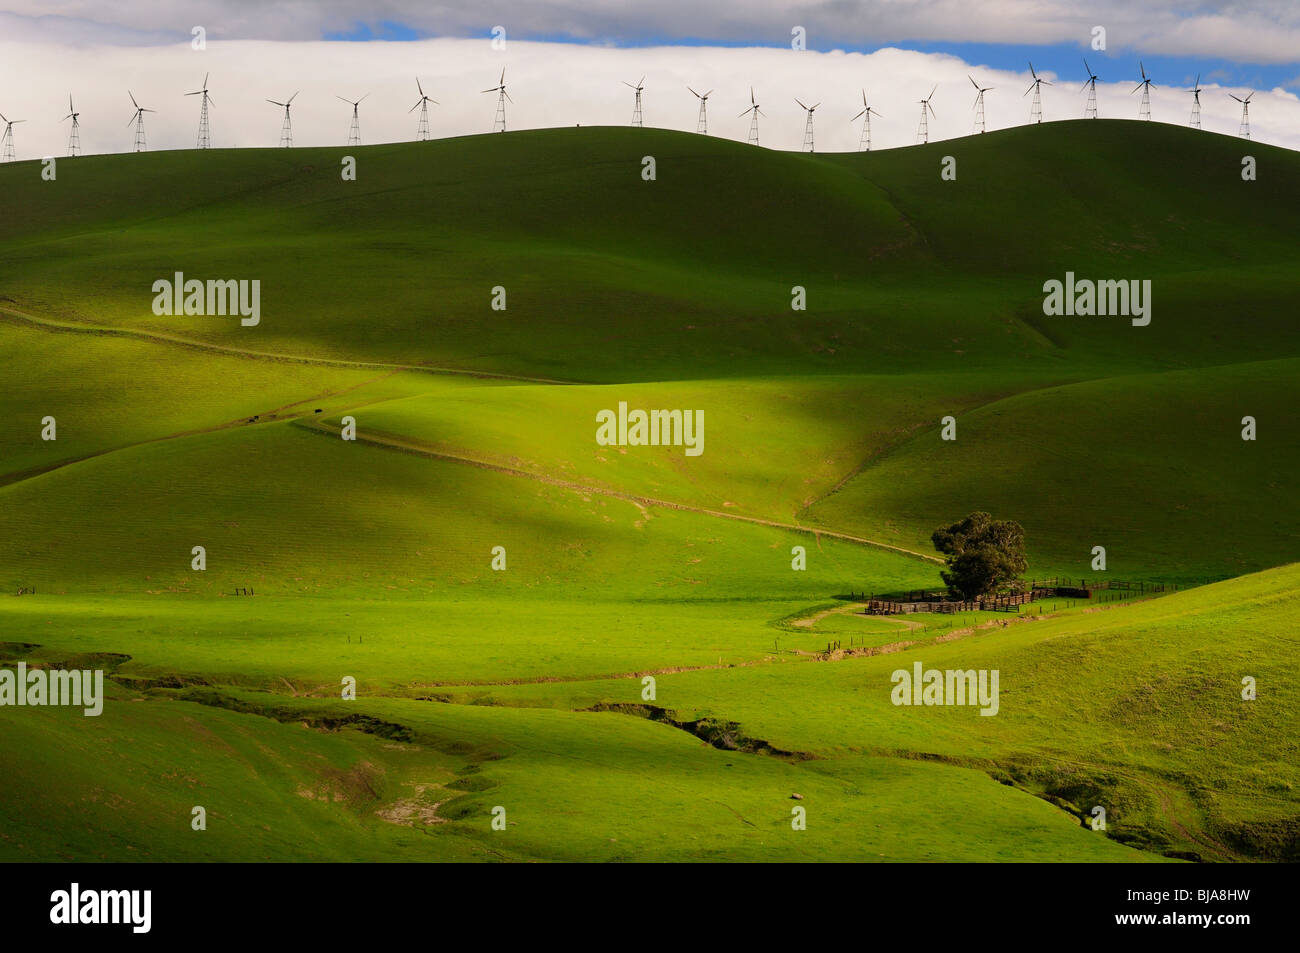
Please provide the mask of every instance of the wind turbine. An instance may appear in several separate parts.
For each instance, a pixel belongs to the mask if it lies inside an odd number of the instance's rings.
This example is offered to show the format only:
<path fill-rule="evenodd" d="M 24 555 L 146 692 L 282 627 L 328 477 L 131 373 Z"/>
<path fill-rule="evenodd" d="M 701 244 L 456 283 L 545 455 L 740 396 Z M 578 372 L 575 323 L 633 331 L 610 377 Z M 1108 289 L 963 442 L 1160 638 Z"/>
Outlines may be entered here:
<path fill-rule="evenodd" d="M 1031 109 L 1031 115 L 1030 119 L 1031 123 L 1042 123 L 1041 93 L 1040 88 L 1043 84 L 1052 85 L 1049 81 L 1039 78 L 1036 73 L 1030 61 L 1029 65 L 1033 82 L 1023 95 L 1027 95 L 1031 90 L 1034 94 Z"/>
<path fill-rule="evenodd" d="M 688 86 L 688 90 L 692 92 L 700 101 L 700 107 L 697 122 L 697 133 L 703 134 L 707 135 L 707 122 L 706 111 L 707 101 L 713 90 L 711 90 L 703 94 L 698 93 L 692 88 Z"/>
<path fill-rule="evenodd" d="M 205 75 L 201 90 L 184 94 L 185 96 L 201 95 L 201 108 L 200 125 L 197 140 L 197 148 L 206 149 L 211 147 L 210 139 L 208 110 L 209 106 L 214 104 L 208 93 L 207 84 L 210 73 Z"/>
<path fill-rule="evenodd" d="M 9 120 L 0 113 L 0 121 L 5 122 L 5 128 L 2 138 L 3 152 L 0 158 L 0 162 L 11 162 L 16 160 L 13 142 L 12 126 L 26 120 Z"/>
<path fill-rule="evenodd" d="M 984 96 L 987 91 L 991 91 L 994 87 L 981 88 L 968 73 L 968 77 L 977 91 L 977 96 L 973 107 L 976 113 L 975 124 L 975 128 L 978 133 L 982 133 L 986 131 L 984 104 Z"/>
<path fill-rule="evenodd" d="M 819 103 L 809 107 L 796 98 L 796 102 L 806 111 L 807 115 L 804 137 L 803 147 L 810 153 L 814 152 L 813 115 L 815 111 L 820 105 Z"/>
<path fill-rule="evenodd" d="M 1154 83 L 1145 73 L 1144 66 L 1140 60 L 1140 68 L 1143 79 L 1143 81 L 1130 92 L 1135 92 L 1139 89 L 1143 89 L 1143 94 L 1140 107 L 1140 119 L 1149 121 L 1151 117 L 1149 92 Z"/>
<path fill-rule="evenodd" d="M 132 93 L 128 89 L 128 93 L 135 108 L 133 115 L 128 124 L 134 123 L 136 127 L 134 148 L 136 152 L 141 152 L 146 151 L 146 144 L 143 123 L 143 114 L 146 112 L 156 112 L 155 110 L 143 108 L 135 101 Z"/>
<path fill-rule="evenodd" d="M 1199 99 L 1199 93 L 1203 90 L 1199 85 L 1199 72 L 1193 88 L 1186 91 L 1193 94 L 1194 98 L 1191 116 L 1189 122 L 1189 126 L 1197 129 L 1201 129 L 1201 105 Z"/>
<path fill-rule="evenodd" d="M 921 107 L 921 114 L 917 137 L 918 141 L 924 143 L 928 143 L 928 132 L 927 109 L 930 115 L 935 115 L 931 105 L 930 101 L 937 89 L 937 84 L 928 96 L 924 98 L 920 101 Z"/>
<path fill-rule="evenodd" d="M 1090 118 L 1094 119 L 1098 118 L 1097 102 L 1096 97 L 1096 82 L 1098 77 L 1092 72 L 1084 57 L 1085 68 L 1088 74 L 1088 79 L 1080 90 L 1089 89 L 1089 94 L 1085 110 L 1085 118 Z"/>
<path fill-rule="evenodd" d="M 427 105 L 431 102 L 437 105 L 437 101 L 433 100 L 424 93 L 420 82 L 417 76 L 417 88 L 421 96 L 414 105 L 408 110 L 408 114 L 418 107 L 422 108 L 417 129 L 417 141 L 427 141 L 430 135 L 427 111 Z"/>
<path fill-rule="evenodd" d="M 513 105 L 513 101 L 508 95 L 504 81 L 504 75 L 505 69 L 503 68 L 498 86 L 484 90 L 483 93 L 498 92 L 497 106 L 494 121 L 493 131 L 504 132 L 506 128 L 505 111 L 505 104 L 508 99 Z"/>
<path fill-rule="evenodd" d="M 69 115 L 64 117 L 64 121 L 71 119 L 72 122 L 68 144 L 68 152 L 69 156 L 75 157 L 80 150 L 79 129 L 79 114 L 74 108 L 71 93 L 69 99 L 69 105 L 70 111 Z"/>
<path fill-rule="evenodd" d="M 865 90 L 862 90 L 863 110 L 849 121 L 855 121 L 860 117 L 864 119 L 863 129 L 860 138 L 859 151 L 870 151 L 871 144 L 870 123 L 870 118 L 873 113 L 879 117 L 881 115 L 867 104 L 867 99 L 865 95 Z"/>
<path fill-rule="evenodd" d="M 356 101 L 351 101 L 341 97 L 336 97 L 353 106 L 353 111 L 348 141 L 348 145 L 360 145 L 359 116 L 358 108 L 361 101 L 368 97 L 369 92 Z"/>
<path fill-rule="evenodd" d="M 1249 111 L 1249 102 L 1255 91 L 1251 91 L 1244 99 L 1233 94 L 1229 93 L 1230 97 L 1239 102 L 1243 105 L 1242 119 L 1239 128 L 1239 135 L 1244 138 L 1250 139 Z"/>
<path fill-rule="evenodd" d="M 642 106 L 642 95 L 644 79 L 644 74 L 640 81 L 634 86 L 631 84 L 624 82 L 625 85 L 634 90 L 635 94 L 635 105 L 631 125 L 635 127 L 643 127 Z"/>
<path fill-rule="evenodd" d="M 285 147 L 293 147 L 290 111 L 291 103 L 298 93 L 297 90 L 287 101 L 282 103 L 277 101 L 268 100 L 266 101 L 283 108 L 285 112 L 280 139 L 280 146 Z"/>
<path fill-rule="evenodd" d="M 751 107 L 742 112 L 739 116 L 750 114 L 752 118 L 748 138 L 748 143 L 756 146 L 759 145 L 758 124 L 758 117 L 762 114 L 759 106 L 756 102 L 754 95 L 753 87 L 751 87 Z"/>

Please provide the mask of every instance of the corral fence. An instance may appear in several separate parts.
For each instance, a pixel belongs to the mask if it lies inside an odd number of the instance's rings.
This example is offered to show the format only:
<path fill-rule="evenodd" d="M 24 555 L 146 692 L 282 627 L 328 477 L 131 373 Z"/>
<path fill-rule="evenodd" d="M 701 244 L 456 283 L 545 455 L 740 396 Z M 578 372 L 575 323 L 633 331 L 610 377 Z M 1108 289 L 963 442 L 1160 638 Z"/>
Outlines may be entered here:
<path fill-rule="evenodd" d="M 895 594 L 889 598 L 876 598 L 874 594 L 868 599 L 864 615 L 889 615 L 919 613 L 951 614 L 975 611 L 1018 613 L 1022 606 L 1039 600 L 1060 598 L 1111 602 L 1130 597 L 1129 593 L 1141 595 L 1177 591 L 1177 584 L 1160 584 L 1114 580 L 1099 581 L 1083 579 L 1076 580 L 1060 577 L 1032 581 L 1027 591 L 963 601 L 951 599 L 945 591 L 916 590 Z M 1110 590 L 1106 596 L 1094 595 L 1104 590 Z"/>

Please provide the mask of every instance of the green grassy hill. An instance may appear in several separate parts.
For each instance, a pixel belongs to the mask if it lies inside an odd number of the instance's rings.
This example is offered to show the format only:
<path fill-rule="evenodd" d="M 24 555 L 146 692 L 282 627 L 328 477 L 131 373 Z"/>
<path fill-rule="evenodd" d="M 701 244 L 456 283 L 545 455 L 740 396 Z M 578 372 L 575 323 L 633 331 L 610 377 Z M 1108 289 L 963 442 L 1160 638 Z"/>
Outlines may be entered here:
<path fill-rule="evenodd" d="M 1095 804 L 1106 805 L 1111 833 L 1130 843 L 1219 860 L 1248 856 L 1294 860 L 1300 855 L 1300 820 L 1295 794 L 1300 781 L 1290 731 L 1300 699 L 1290 675 L 1300 652 L 1300 634 L 1293 620 L 1300 605 L 1300 566 L 1295 565 L 1125 607 L 975 629 L 953 639 L 927 639 L 911 651 L 823 663 L 790 664 L 666 675 L 659 679 L 658 701 L 684 719 L 729 718 L 778 748 L 809 752 L 826 761 L 806 763 L 832 773 L 840 758 L 887 753 L 982 769 L 995 777 L 1086 813 Z M 926 668 L 999 668 L 1001 707 L 996 717 L 981 717 L 971 708 L 897 707 L 890 703 L 891 673 L 920 659 Z M 463 690 L 452 697 L 462 703 L 585 708 L 600 702 L 635 703 L 640 691 L 635 680 Z M 1260 690 L 1254 702 L 1240 697 L 1243 676 L 1254 677 Z"/>
<path fill-rule="evenodd" d="M 106 156 L 60 163 L 57 182 L 42 182 L 33 162 L 0 169 L 0 246 L 7 266 L 5 296 L 37 315 L 174 333 L 249 349 L 459 367 L 586 381 L 653 380 L 780 373 L 852 373 L 1104 359 L 1108 367 L 1195 365 L 1269 356 L 1297 344 L 1295 327 L 1276 311 L 1287 299 L 1295 211 L 1300 204 L 1300 159 L 1292 152 L 1252 142 L 1260 179 L 1240 181 L 1241 141 L 1157 123 L 1079 121 L 1016 129 L 913 149 L 814 157 L 757 150 L 726 140 L 653 130 L 565 129 L 356 149 L 357 181 L 340 179 L 341 149 L 249 150 Z M 1140 332 L 1109 321 L 1043 320 L 1041 284 L 1067 270 L 1100 277 L 1156 279 L 1156 318 Z M 228 320 L 157 318 L 150 311 L 152 281 L 177 269 L 193 277 L 260 277 L 264 322 L 253 330 Z M 951 153 L 958 161 L 957 181 L 940 180 L 940 158 Z M 808 288 L 808 311 L 790 311 L 790 287 Z M 491 311 L 490 291 L 507 286 L 509 310 Z M 656 158 L 656 181 L 640 178 L 645 155 Z"/>
<path fill-rule="evenodd" d="M 563 859 L 1120 860 L 1293 858 L 1297 805 L 1287 751 L 1298 724 L 1285 673 L 1295 668 L 1300 444 L 1294 408 L 1300 332 L 1292 318 L 1300 157 L 1284 150 L 1155 123 L 1061 122 L 881 153 L 805 156 L 659 130 L 565 129 L 360 148 L 155 153 L 60 160 L 54 183 L 33 162 L 0 166 L 0 663 L 84 661 L 111 667 L 115 693 L 102 718 L 0 708 L 0 756 L 21 767 L 0 782 L 0 857 L 103 859 Z M 1142 603 L 1048 606 L 1049 618 L 1001 628 L 999 616 L 865 619 L 845 597 L 939 584 L 928 533 L 976 508 L 1024 523 L 1032 574 L 1217 584 Z M 1003 713 L 891 707 L 887 675 L 913 662 L 1003 671 Z M 1153 322 L 1042 315 L 1043 283 L 1065 274 L 1153 281 Z M 596 412 L 620 403 L 704 411 L 704 452 L 596 444 Z M 173 274 L 261 280 L 261 318 L 153 315 L 151 283 Z M 1085 830 L 1078 815 L 1107 803 L 1111 837 Z M 201 795 L 216 822 L 201 836 L 187 826 Z M 632 711 L 648 673 L 661 680 L 654 707 Z M 1240 180 L 1243 148 L 1259 161 L 1259 181 Z M 487 811 L 506 805 L 512 826 L 492 833 Z M 1241 676 L 1259 678 L 1260 699 L 1240 701 Z M 336 701 L 343 676 L 357 678 L 358 701 Z M 809 808 L 808 831 L 790 830 L 791 805 Z M 1107 547 L 1108 572 L 1090 570 L 1092 546 Z M 357 157 L 357 181 L 339 177 L 343 155 Z M 939 440 L 945 415 L 957 418 L 957 441 Z M 1258 419 L 1258 440 L 1241 440 L 1242 417 Z M 791 310 L 793 286 L 807 290 L 807 311 Z M 193 546 L 206 547 L 207 569 L 191 570 Z M 957 160 L 957 180 L 939 178 L 944 156 Z M 508 309 L 491 309 L 493 287 L 506 287 Z"/>

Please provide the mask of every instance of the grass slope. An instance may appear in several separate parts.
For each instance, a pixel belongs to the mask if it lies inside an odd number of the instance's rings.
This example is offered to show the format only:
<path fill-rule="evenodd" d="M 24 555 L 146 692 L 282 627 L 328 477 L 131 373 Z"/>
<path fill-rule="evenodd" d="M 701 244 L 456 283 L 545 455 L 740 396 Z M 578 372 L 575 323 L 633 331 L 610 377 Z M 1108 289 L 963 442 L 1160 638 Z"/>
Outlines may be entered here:
<path fill-rule="evenodd" d="M 1086 812 L 1097 803 L 1106 806 L 1110 833 L 1132 843 L 1219 860 L 1249 857 L 1294 861 L 1300 854 L 1300 774 L 1295 757 L 1294 720 L 1300 697 L 1290 673 L 1300 661 L 1300 638 L 1293 620 L 1300 607 L 1300 565 L 1292 565 L 1133 605 L 983 629 L 952 641 L 933 640 L 906 652 L 817 664 L 781 665 L 661 676 L 657 701 L 685 718 L 724 717 L 780 748 L 808 751 L 829 758 L 864 752 L 924 756 L 975 767 Z M 903 707 L 891 705 L 892 672 L 920 660 L 926 668 L 999 669 L 1001 710 L 993 717 L 981 717 L 973 708 Z M 628 703 L 639 697 L 636 682 L 608 682 L 467 690 L 450 696 L 459 702 L 587 707 L 600 701 Z M 1259 698 L 1245 702 L 1241 694 L 1244 676 L 1257 680 Z"/>
<path fill-rule="evenodd" d="M 1186 366 L 1295 353 L 1297 329 L 1284 317 L 1300 177 L 1295 154 L 1252 142 L 1262 170 L 1257 182 L 1240 180 L 1241 142 L 1168 125 L 1117 122 L 1061 123 L 870 155 L 810 157 L 758 150 L 723 140 L 665 131 L 591 128 L 361 148 L 356 182 L 339 177 L 340 149 L 211 151 L 112 156 L 60 163 L 58 182 L 42 182 L 24 162 L 0 170 L 0 259 L 6 266 L 5 296 L 36 313 L 186 334 L 237 346 L 345 358 L 416 362 L 592 381 L 688 379 L 781 373 L 850 373 L 1089 360 L 1110 366 Z M 1152 277 L 1156 287 L 1156 318 L 1141 334 L 1117 321 L 1042 320 L 1042 282 L 1070 270 L 1097 277 Z M 194 277 L 248 277 L 262 280 L 264 319 L 255 329 L 229 319 L 159 318 L 150 313 L 152 282 L 177 270 Z M 939 159 L 951 152 L 960 160 L 956 182 L 939 179 Z M 807 312 L 789 310 L 793 285 L 809 288 Z M 509 311 L 490 309 L 491 289 L 508 289 Z M 657 159 L 656 181 L 641 179 L 641 159 Z M 1225 334 L 1225 312 L 1250 333 Z"/>
<path fill-rule="evenodd" d="M 1300 352 L 1291 299 L 1300 172 L 1296 154 L 1251 143 L 1261 177 L 1242 182 L 1240 141 L 1159 124 L 1075 121 L 869 155 L 798 156 L 657 130 L 554 130 L 357 149 L 358 181 L 339 178 L 340 149 L 185 152 L 64 160 L 53 183 L 25 162 L 0 169 L 0 586 L 38 593 L 0 599 L 0 659 L 109 665 L 117 681 L 106 714 L 1 710 L 0 855 L 16 859 L 662 859 L 1021 860 L 1282 859 L 1295 857 L 1295 565 L 1104 613 L 1052 606 L 1060 617 L 967 633 L 964 621 L 822 616 L 844 593 L 935 585 L 935 564 L 864 540 L 925 552 L 933 526 L 980 507 L 1026 524 L 1035 574 L 1086 575 L 1092 545 L 1107 546 L 1111 575 L 1188 582 L 1297 562 L 1295 368 Z M 918 659 L 931 666 L 1000 669 L 1001 714 L 889 705 L 889 673 Z M 1153 322 L 1043 316 L 1041 283 L 1070 269 L 1083 277 L 1152 279 Z M 594 413 L 618 405 L 704 409 L 706 452 L 595 446 Z M 151 314 L 152 281 L 173 273 L 262 281 L 262 322 Z M 643 672 L 659 678 L 657 705 L 747 750 L 769 744 L 795 756 L 717 749 L 677 726 L 591 706 L 639 705 Z M 818 653 L 835 639 L 890 653 L 824 663 Z M 1074 816 L 1104 802 L 1114 837 L 1087 832 Z M 189 830 L 189 807 L 208 802 L 210 831 Z M 958 441 L 938 441 L 939 418 L 957 416 Z M 1259 678 L 1260 699 L 1240 701 L 1241 676 Z M 358 679 L 358 701 L 336 700 L 343 676 Z M 509 830 L 491 832 L 488 811 L 507 806 Z M 790 830 L 794 804 L 809 808 L 808 831 Z M 43 416 L 57 417 L 59 440 L 39 440 Z M 1244 415 L 1259 419 L 1258 441 L 1239 439 Z M 338 439 L 343 416 L 356 418 L 359 441 Z M 207 547 L 208 569 L 190 570 L 192 546 Z M 792 286 L 807 288 L 808 310 L 791 311 Z M 957 181 L 939 178 L 943 156 L 957 159 Z M 489 307 L 495 285 L 507 287 L 508 310 Z M 489 568 L 496 545 L 509 554 L 505 573 Z M 807 571 L 790 569 L 797 545 L 807 548 Z M 643 155 L 656 157 L 656 180 L 641 178 Z"/>

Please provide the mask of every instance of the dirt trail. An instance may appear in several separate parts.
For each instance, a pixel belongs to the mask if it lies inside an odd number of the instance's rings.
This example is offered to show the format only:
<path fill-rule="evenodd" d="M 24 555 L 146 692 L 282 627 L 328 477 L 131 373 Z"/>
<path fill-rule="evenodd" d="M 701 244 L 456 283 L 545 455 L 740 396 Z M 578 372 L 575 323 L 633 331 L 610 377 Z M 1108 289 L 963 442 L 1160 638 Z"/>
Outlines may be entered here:
<path fill-rule="evenodd" d="M 130 338 L 155 343 L 219 353 L 231 356 L 276 362 L 355 369 L 374 369 L 398 372 L 414 372 L 475 378 L 561 385 L 573 384 L 573 381 L 424 365 L 358 361 L 258 351 L 196 340 L 152 331 L 58 321 L 35 316 L 6 305 L 0 307 L 0 316 L 8 319 L 13 323 L 23 323 L 52 332 L 65 332 Z"/>
<path fill-rule="evenodd" d="M 241 417 L 209 426 L 187 429 L 96 451 L 42 466 L 9 473 L 0 473 L 0 487 L 11 485 L 88 460 L 136 447 L 242 427 L 293 420 L 311 416 L 313 412 L 306 410 L 284 413 L 292 408 L 317 402 L 322 402 L 364 388 L 401 372 L 392 370 L 349 386 L 319 393 L 260 413 L 251 417 Z M 385 400 L 381 399 L 354 405 L 360 407 Z"/>
<path fill-rule="evenodd" d="M 565 385 L 577 383 L 572 381 L 427 366 L 377 362 L 363 362 L 263 352 L 206 342 L 150 331 L 66 322 L 36 316 L 7 305 L 0 305 L 0 318 L 50 331 L 124 337 L 252 359 L 356 369 L 384 370 L 388 373 L 415 372 L 536 383 Z M 470 458 L 443 453 L 388 437 L 359 437 L 357 441 L 529 478 L 567 489 L 621 499 L 639 505 L 681 510 L 821 537 L 832 538 L 894 552 L 934 564 L 943 564 L 939 558 L 878 541 L 839 532 L 730 513 L 591 486 Z M 125 447 L 118 447 L 63 462 L 50 467 L 0 476 L 0 486 L 16 482 Z M 139 443 L 148 443 L 233 427 L 247 421 L 241 420 L 210 427 L 176 433 Z M 310 397 L 284 407 L 293 407 L 314 400 Z"/>
<path fill-rule="evenodd" d="M 810 628 L 818 622 L 831 615 L 840 614 L 849 614 L 866 609 L 867 603 L 856 602 L 841 606 L 828 609 L 817 612 L 812 615 L 790 620 L 791 625 L 801 628 Z M 905 630 L 913 630 L 924 627 L 924 623 L 895 616 L 876 616 L 878 618 L 896 625 Z"/>
<path fill-rule="evenodd" d="M 477 459 L 447 453 L 388 435 L 370 433 L 356 436 L 356 442 L 487 470 L 511 476 L 520 477 L 577 492 L 615 498 L 641 506 L 679 510 L 814 536 L 836 539 L 894 552 L 931 563 L 943 565 L 943 561 L 938 558 L 874 540 L 840 532 L 731 513 L 586 484 Z M 299 421 L 299 425 L 326 435 L 338 436 L 340 428 L 321 421 Z"/>
<path fill-rule="evenodd" d="M 838 614 L 846 614 L 865 608 L 865 603 L 853 603 L 846 605 L 823 610 L 811 615 L 790 621 L 793 626 L 801 628 L 810 628 L 818 622 L 831 615 Z"/>

